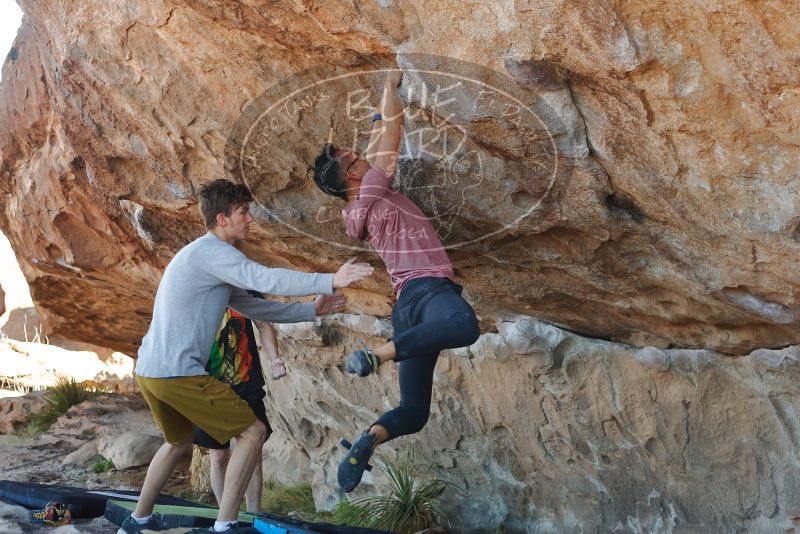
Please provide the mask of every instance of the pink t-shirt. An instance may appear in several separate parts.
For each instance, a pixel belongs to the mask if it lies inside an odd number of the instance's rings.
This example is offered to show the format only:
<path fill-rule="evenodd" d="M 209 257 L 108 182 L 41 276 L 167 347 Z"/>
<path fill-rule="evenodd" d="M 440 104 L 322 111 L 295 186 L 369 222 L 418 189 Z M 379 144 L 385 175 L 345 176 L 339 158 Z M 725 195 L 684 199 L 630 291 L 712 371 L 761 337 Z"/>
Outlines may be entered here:
<path fill-rule="evenodd" d="M 428 219 L 410 199 L 398 191 L 389 188 L 394 176 L 388 176 L 382 169 L 373 166 L 364 176 L 356 199 L 348 203 L 343 212 L 347 233 L 350 237 L 361 240 L 367 239 L 386 265 L 395 291 L 398 296 L 405 284 L 410 280 L 423 277 L 444 277 L 453 280 L 454 276 L 452 265 L 436 232 Z"/>

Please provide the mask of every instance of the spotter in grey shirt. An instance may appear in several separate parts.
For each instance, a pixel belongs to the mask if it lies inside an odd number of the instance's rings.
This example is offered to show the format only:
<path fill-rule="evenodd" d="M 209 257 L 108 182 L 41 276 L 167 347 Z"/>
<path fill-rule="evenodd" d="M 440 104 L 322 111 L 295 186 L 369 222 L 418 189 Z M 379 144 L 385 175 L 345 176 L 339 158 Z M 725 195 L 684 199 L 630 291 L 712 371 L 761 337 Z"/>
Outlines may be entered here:
<path fill-rule="evenodd" d="M 138 352 L 135 374 L 143 377 L 160 378 L 205 375 L 212 344 L 225 309 L 229 307 L 250 318 L 279 323 L 315 321 L 316 315 L 314 303 L 282 303 L 252 298 L 245 290 L 254 290 L 268 295 L 299 296 L 333 293 L 333 274 L 304 273 L 285 269 L 265 267 L 249 259 L 240 251 L 210 232 L 181 249 L 169 263 L 160 282 L 156 296 L 151 324 Z"/>

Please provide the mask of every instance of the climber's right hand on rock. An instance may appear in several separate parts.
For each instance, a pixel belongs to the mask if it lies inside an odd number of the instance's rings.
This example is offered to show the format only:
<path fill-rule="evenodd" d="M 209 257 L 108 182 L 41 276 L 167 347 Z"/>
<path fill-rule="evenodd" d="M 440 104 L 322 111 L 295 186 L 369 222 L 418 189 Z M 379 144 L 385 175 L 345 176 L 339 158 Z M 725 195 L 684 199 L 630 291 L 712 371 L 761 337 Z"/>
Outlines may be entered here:
<path fill-rule="evenodd" d="M 333 282 L 333 286 L 335 289 L 347 287 L 364 279 L 373 274 L 373 267 L 366 263 L 355 263 L 355 257 L 344 264 L 341 267 L 334 275 Z"/>

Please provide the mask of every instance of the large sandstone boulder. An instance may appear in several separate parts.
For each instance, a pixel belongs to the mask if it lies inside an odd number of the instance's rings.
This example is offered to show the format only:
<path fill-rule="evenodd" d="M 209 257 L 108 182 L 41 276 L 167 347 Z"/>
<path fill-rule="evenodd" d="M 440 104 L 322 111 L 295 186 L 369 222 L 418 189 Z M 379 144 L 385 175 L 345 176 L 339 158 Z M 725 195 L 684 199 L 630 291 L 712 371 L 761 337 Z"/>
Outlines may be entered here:
<path fill-rule="evenodd" d="M 127 2 L 124 9 L 107 9 L 101 0 L 19 1 L 26 14 L 21 34 L 4 66 L 0 123 L 2 209 L 0 223 L 18 253 L 47 331 L 134 352 L 145 330 L 159 273 L 176 250 L 202 232 L 194 197 L 201 183 L 225 173 L 249 184 L 256 194 L 261 225 L 245 248 L 249 255 L 275 265 L 330 271 L 354 252 L 334 219 L 342 205 L 318 192 L 304 174 L 311 158 L 328 135 L 344 146 L 360 146 L 381 77 L 372 70 L 400 65 L 409 72 L 403 88 L 411 127 L 398 185 L 417 197 L 444 236 L 462 281 L 486 323 L 518 313 L 533 315 L 592 336 L 659 346 L 709 347 L 740 354 L 762 346 L 778 347 L 797 342 L 797 226 L 798 120 L 797 28 L 787 22 L 799 7 L 788 0 L 757 6 L 738 0 L 725 5 L 672 2 L 670 6 L 553 1 L 458 3 L 401 2 L 364 6 L 337 1 L 320 6 L 288 2 L 259 7 L 224 0 Z M 386 315 L 391 288 L 382 274 L 354 294 L 354 309 Z"/>
<path fill-rule="evenodd" d="M 780 350 L 758 350 L 737 359 L 709 350 L 643 348 L 581 337 L 528 317 L 499 323 L 497 334 L 485 334 L 469 349 L 443 353 L 436 369 L 431 421 L 421 433 L 393 441 L 381 448 L 384 455 L 415 450 L 417 464 L 434 466 L 434 473 L 453 483 L 441 507 L 456 532 L 495 532 L 499 525 L 512 532 L 780 532 L 800 522 L 800 471 L 797 466 L 800 402 L 800 351 L 796 346 Z M 337 443 L 343 436 L 352 439 L 399 399 L 396 365 L 383 365 L 377 377 L 362 379 L 342 374 L 337 366 L 344 351 L 360 337 L 376 340 L 366 331 L 351 330 L 349 316 L 325 320 L 317 330 L 336 333 L 337 343 L 321 343 L 311 355 L 303 329 L 281 328 L 281 345 L 289 376 L 268 385 L 267 409 L 278 437 L 288 436 L 293 448 L 280 439 L 265 446 L 264 475 L 286 483 L 311 481 L 317 506 L 331 510 L 343 496 L 336 484 L 336 467 L 345 453 Z M 381 493 L 386 476 L 375 468 L 356 490 L 355 497 Z"/>
<path fill-rule="evenodd" d="M 402 90 L 410 126 L 398 184 L 433 218 L 486 332 L 475 346 L 442 357 L 437 372 L 432 421 L 422 433 L 391 446 L 417 445 L 421 460 L 432 462 L 463 489 L 444 505 L 459 532 L 530 531 L 772 532 L 786 530 L 799 515 L 797 349 L 798 339 L 798 173 L 800 8 L 796 2 L 609 2 L 534 0 L 470 2 L 237 2 L 230 0 L 134 0 L 111 6 L 100 0 L 19 0 L 27 18 L 4 68 L 0 97 L 0 226 L 14 244 L 46 332 L 134 353 L 146 330 L 160 273 L 175 251 L 204 231 L 196 211 L 196 190 L 211 178 L 226 175 L 253 188 L 259 225 L 243 248 L 250 257 L 277 266 L 329 272 L 354 254 L 376 263 L 376 255 L 344 237 L 336 217 L 341 204 L 322 195 L 304 175 L 309 161 L 328 136 L 344 146 L 361 147 L 382 69 L 400 66 L 408 72 Z M 278 447 L 289 468 L 279 477 L 312 480 L 318 507 L 334 506 L 338 438 L 352 436 L 398 399 L 393 367 L 358 385 L 340 371 L 341 357 L 357 338 L 385 339 L 392 292 L 384 272 L 350 292 L 352 316 L 281 332 L 291 378 L 269 385 L 274 425 L 297 450 Z M 378 472 L 360 491 L 375 492 L 381 480 Z"/>

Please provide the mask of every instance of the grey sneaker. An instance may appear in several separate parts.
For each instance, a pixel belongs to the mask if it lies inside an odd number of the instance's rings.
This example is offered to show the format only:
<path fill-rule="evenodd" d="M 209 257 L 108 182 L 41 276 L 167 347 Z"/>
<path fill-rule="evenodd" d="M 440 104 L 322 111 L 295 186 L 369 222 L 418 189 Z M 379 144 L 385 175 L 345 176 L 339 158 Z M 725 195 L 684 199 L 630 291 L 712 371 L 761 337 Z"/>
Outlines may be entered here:
<path fill-rule="evenodd" d="M 117 534 L 137 534 L 147 530 L 163 530 L 163 528 L 160 514 L 154 512 L 147 523 L 141 524 L 137 522 L 130 516 L 125 520 L 117 532 Z"/>

